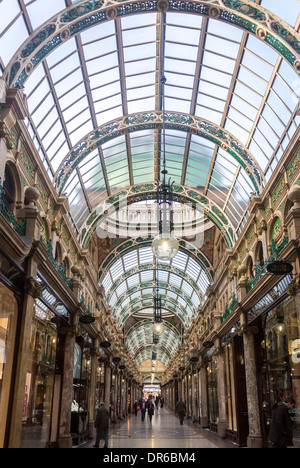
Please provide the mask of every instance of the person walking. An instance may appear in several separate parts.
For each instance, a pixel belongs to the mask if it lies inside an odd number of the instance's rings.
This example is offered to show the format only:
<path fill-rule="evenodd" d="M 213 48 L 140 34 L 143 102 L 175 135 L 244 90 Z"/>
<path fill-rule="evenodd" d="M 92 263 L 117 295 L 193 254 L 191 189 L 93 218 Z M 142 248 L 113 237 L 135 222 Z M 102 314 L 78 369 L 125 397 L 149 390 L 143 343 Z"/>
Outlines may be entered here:
<path fill-rule="evenodd" d="M 95 443 L 94 448 L 99 448 L 99 444 L 101 439 L 105 441 L 104 448 L 108 448 L 108 444 L 109 424 L 109 411 L 105 408 L 104 403 L 105 402 L 101 402 L 99 407 L 97 411 L 96 417 L 94 425 L 96 429 L 96 439 Z"/>
<path fill-rule="evenodd" d="M 144 421 L 145 419 L 146 407 L 146 403 L 143 398 L 141 405 L 141 420 Z"/>
<path fill-rule="evenodd" d="M 154 413 L 154 405 L 151 401 L 150 404 L 148 408 L 148 413 L 150 424 L 152 421 L 152 417 Z"/>
<path fill-rule="evenodd" d="M 137 415 L 138 409 L 137 411 L 138 404 L 137 400 L 136 400 L 133 406 L 135 416 L 137 416 Z"/>
<path fill-rule="evenodd" d="M 176 405 L 176 411 L 178 415 L 180 421 L 180 425 L 183 425 L 183 421 L 186 413 L 186 405 L 184 401 L 180 398 Z"/>
<path fill-rule="evenodd" d="M 293 429 L 290 415 L 289 411 L 293 409 L 295 405 L 295 401 L 292 397 L 288 397 L 282 402 L 277 403 L 273 408 L 272 418 L 269 436 L 270 441 L 274 444 L 274 448 L 286 448 L 289 446 L 293 446 Z"/>

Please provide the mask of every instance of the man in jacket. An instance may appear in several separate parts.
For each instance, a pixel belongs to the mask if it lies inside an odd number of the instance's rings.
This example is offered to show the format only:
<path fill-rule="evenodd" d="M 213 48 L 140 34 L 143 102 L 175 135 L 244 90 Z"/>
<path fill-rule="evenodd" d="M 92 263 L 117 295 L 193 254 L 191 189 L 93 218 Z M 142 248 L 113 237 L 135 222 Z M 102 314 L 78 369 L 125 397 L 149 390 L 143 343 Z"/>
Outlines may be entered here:
<path fill-rule="evenodd" d="M 269 438 L 271 442 L 273 442 L 275 448 L 286 448 L 293 445 L 293 431 L 292 424 L 290 416 L 289 411 L 293 409 L 295 405 L 295 400 L 291 398 L 287 398 L 284 402 L 280 402 L 276 404 L 273 408 L 272 420 L 270 430 Z"/>
<path fill-rule="evenodd" d="M 99 444 L 101 439 L 105 440 L 104 448 L 108 448 L 108 443 L 109 421 L 110 417 L 109 415 L 109 411 L 105 408 L 104 403 L 105 402 L 101 402 L 100 405 L 99 409 L 97 411 L 96 417 L 94 425 L 96 429 L 96 439 L 94 447 L 99 449 Z"/>
<path fill-rule="evenodd" d="M 182 398 L 179 399 L 181 400 L 177 402 L 176 407 L 176 411 L 178 415 L 180 422 L 181 425 L 183 425 L 183 421 L 186 411 L 186 405 L 182 399 Z"/>
<path fill-rule="evenodd" d="M 143 398 L 141 405 L 141 420 L 144 421 L 145 419 L 146 407 L 146 403 L 144 399 Z"/>

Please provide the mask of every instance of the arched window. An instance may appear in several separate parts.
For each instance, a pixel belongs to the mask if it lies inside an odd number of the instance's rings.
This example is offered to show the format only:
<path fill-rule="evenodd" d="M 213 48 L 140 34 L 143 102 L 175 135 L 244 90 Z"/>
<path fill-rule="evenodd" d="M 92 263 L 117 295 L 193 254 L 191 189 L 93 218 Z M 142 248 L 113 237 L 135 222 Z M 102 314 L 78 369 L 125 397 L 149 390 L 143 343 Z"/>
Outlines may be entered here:
<path fill-rule="evenodd" d="M 262 242 L 258 242 L 257 246 L 256 255 L 256 261 L 259 266 L 264 266 L 264 262 L 263 247 Z"/>
<path fill-rule="evenodd" d="M 3 183 L 4 195 L 4 202 L 8 210 L 8 211 L 12 212 L 14 210 L 15 202 L 15 185 L 13 175 L 11 170 L 8 165 L 7 165 L 5 169 L 5 174 Z"/>
<path fill-rule="evenodd" d="M 252 278 L 255 276 L 253 261 L 252 256 L 249 256 L 247 263 L 247 265 L 248 269 L 247 267 L 249 277 Z"/>

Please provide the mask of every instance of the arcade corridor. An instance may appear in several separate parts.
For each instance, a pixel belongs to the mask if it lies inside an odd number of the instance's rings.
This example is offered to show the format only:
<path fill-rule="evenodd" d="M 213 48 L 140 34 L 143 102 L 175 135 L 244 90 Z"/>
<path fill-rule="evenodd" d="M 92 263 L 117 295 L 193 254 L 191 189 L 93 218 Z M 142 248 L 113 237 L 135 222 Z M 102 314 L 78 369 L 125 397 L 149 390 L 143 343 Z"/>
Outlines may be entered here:
<path fill-rule="evenodd" d="M 130 449 L 136 449 L 140 448 L 151 449 L 190 449 L 213 448 L 233 448 L 234 446 L 228 442 L 222 440 L 208 432 L 185 421 L 183 425 L 180 425 L 178 418 L 165 407 L 155 411 L 151 424 L 148 415 L 143 422 L 140 414 L 128 416 L 129 418 L 115 427 L 111 426 L 108 449 L 119 449 L 123 448 Z M 94 440 L 88 443 L 83 445 L 82 448 L 93 448 Z M 104 442 L 102 441 L 99 448 L 102 448 Z"/>
<path fill-rule="evenodd" d="M 109 448 L 191 448 L 214 447 L 267 448 L 280 437 L 272 432 L 275 408 L 286 413 L 288 439 L 283 429 L 283 445 L 300 447 L 300 7 L 298 0 L 0 0 L 0 448 L 90 448 L 95 438 L 98 407 L 105 406 L 110 427 Z M 150 422 L 131 413 L 144 394 L 163 397 L 163 407 Z M 174 412 L 181 398 L 186 406 L 185 424 L 180 426 Z"/>

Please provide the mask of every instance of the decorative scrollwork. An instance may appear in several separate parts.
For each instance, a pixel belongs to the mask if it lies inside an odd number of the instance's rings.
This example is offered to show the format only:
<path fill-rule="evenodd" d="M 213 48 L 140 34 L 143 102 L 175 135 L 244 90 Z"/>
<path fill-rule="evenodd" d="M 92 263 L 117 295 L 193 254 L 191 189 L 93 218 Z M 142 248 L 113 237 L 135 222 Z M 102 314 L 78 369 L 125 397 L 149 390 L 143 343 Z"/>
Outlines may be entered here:
<path fill-rule="evenodd" d="M 31 277 L 27 278 L 26 277 L 25 284 L 25 288 L 24 286 L 25 293 L 29 294 L 31 296 L 35 299 L 37 299 L 41 297 L 42 295 L 42 288 L 40 284 L 33 278 Z"/>

